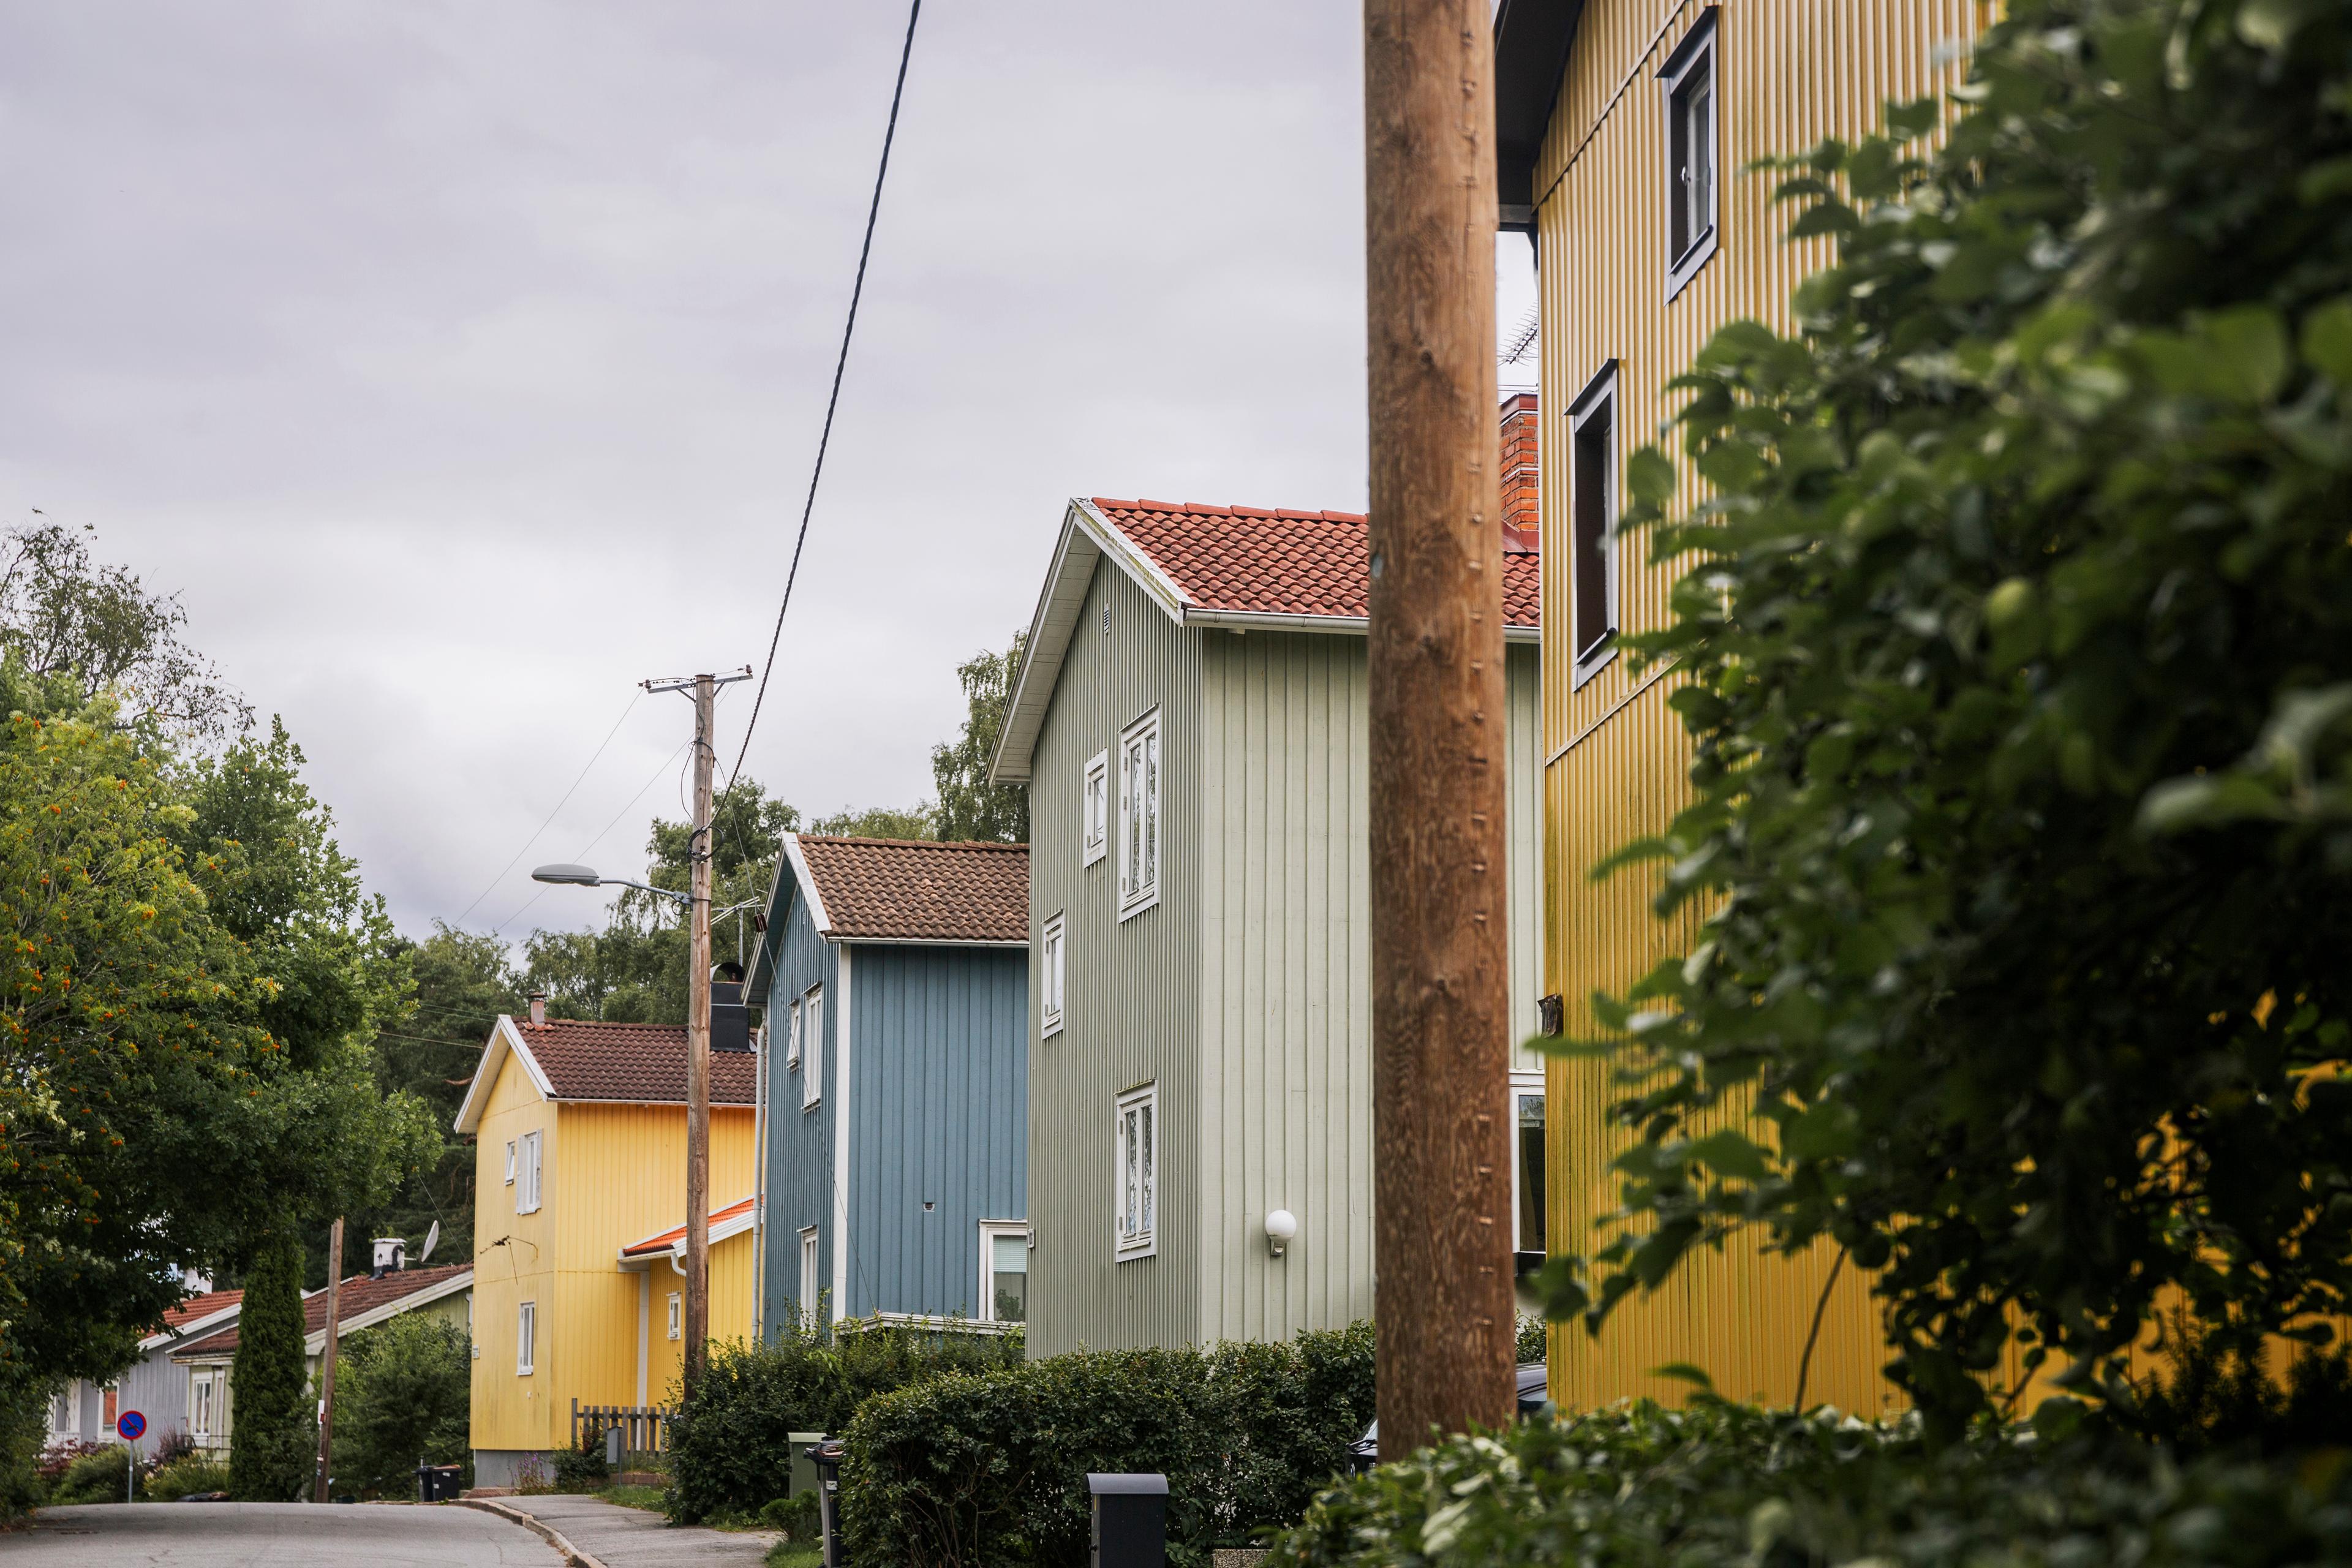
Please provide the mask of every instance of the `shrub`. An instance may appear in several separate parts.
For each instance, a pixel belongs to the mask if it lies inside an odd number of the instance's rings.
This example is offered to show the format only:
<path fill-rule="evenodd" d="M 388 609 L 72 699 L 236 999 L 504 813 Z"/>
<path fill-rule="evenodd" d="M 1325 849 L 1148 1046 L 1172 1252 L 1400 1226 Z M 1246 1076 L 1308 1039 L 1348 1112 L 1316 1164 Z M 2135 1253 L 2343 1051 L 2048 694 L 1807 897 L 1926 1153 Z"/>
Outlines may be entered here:
<path fill-rule="evenodd" d="M 88 1439 L 74 1437 L 60 1440 L 42 1449 L 34 1468 L 36 1476 L 42 1486 L 53 1489 L 75 1462 L 88 1456 L 101 1453 L 117 1446 Z"/>
<path fill-rule="evenodd" d="M 127 1448 L 119 1443 L 99 1446 L 71 1461 L 58 1479 L 48 1500 L 53 1506 L 91 1503 L 120 1502 L 125 1500 Z"/>
<path fill-rule="evenodd" d="M 559 1451 L 552 1456 L 552 1478 L 557 1489 L 567 1492 L 589 1491 L 604 1486 L 611 1479 L 604 1444 L 598 1432 L 583 1432 L 579 1447 Z"/>
<path fill-rule="evenodd" d="M 305 1311 L 300 1292 L 302 1254 L 299 1240 L 290 1229 L 279 1229 L 263 1242 L 247 1276 L 238 1327 L 239 1338 L 231 1373 L 236 1408 L 231 1440 L 232 1491 L 239 1500 L 284 1502 L 299 1499 L 314 1473 L 317 1451 L 315 1419 L 306 1375 Z"/>
<path fill-rule="evenodd" d="M 790 1330 L 775 1342 L 759 1346 L 724 1345 L 715 1348 L 695 1400 L 681 1410 L 672 1433 L 667 1510 L 675 1523 L 697 1523 L 709 1518 L 749 1517 L 791 1489 L 792 1431 L 842 1433 L 856 1410 L 872 1395 L 947 1373 L 1019 1365 L 1024 1345 L 1019 1334 L 993 1335 L 845 1322 L 831 1338 Z"/>
<path fill-rule="evenodd" d="M 157 1468 L 147 1479 L 145 1489 L 152 1500 L 173 1502 L 188 1496 L 226 1492 L 230 1489 L 229 1467 L 209 1455 L 191 1451 Z"/>
<path fill-rule="evenodd" d="M 152 1455 L 152 1463 L 160 1469 L 196 1452 L 194 1436 L 184 1427 L 173 1427 L 157 1440 Z"/>
<path fill-rule="evenodd" d="M 514 1472 L 516 1492 L 524 1495 L 541 1495 L 554 1491 L 557 1486 L 551 1477 L 548 1460 L 538 1453 L 526 1453 L 518 1459 Z"/>
<path fill-rule="evenodd" d="M 760 1522 L 766 1528 L 782 1532 L 786 1540 L 803 1542 L 817 1539 L 821 1527 L 819 1498 L 814 1490 L 805 1491 L 771 1500 L 759 1512 Z"/>
<path fill-rule="evenodd" d="M 1783 162 L 1796 234 L 1835 237 L 1835 262 L 1798 291 L 1799 337 L 1727 323 L 1678 381 L 1684 467 L 1648 448 L 1627 459 L 1625 521 L 1680 568 L 1671 626 L 1629 640 L 1647 667 L 1674 666 L 1671 703 L 1690 735 L 1692 798 L 1665 834 L 1620 853 L 1659 866 L 1659 913 L 1705 924 L 1628 994 L 1600 1005 L 1591 1052 L 1616 1055 L 1626 1216 L 1589 1275 L 1549 1266 L 1552 1308 L 1600 1319 L 1625 1292 L 1656 1289 L 1682 1258 L 1759 1222 L 1776 1248 L 1843 1246 L 1884 1302 L 1894 1377 L 1947 1436 L 1965 1426 L 2009 1355 L 2128 1408 L 2129 1352 L 2170 1291 L 2203 1321 L 2277 1334 L 2352 1309 L 2352 906 L 2343 882 L 2352 659 L 2352 121 L 2345 115 L 2352 5 L 2341 0 L 2014 0 L 1983 37 L 1941 145 L 1923 142 L 1947 107 L 1925 101 L 1891 111 L 1889 132 Z"/>
<path fill-rule="evenodd" d="M 937 1379 L 868 1401 L 850 1424 L 842 1480 L 843 1522 L 852 1560 L 914 1564 L 1084 1564 L 1087 1555 L 1090 1508 L 1087 1472 L 1158 1471 L 1170 1479 L 1169 1552 L 1180 1568 L 1203 1563 L 1212 1547 L 1247 1545 L 1263 1528 L 1291 1522 L 1346 1464 L 1348 1448 L 1373 1416 L 1373 1336 L 1369 1322 L 1339 1331 L 1308 1333 L 1285 1344 L 1226 1343 L 1208 1351 L 1152 1349 L 1067 1354 L 995 1372 Z"/>
<path fill-rule="evenodd" d="M 2157 1447 L 2100 1436 L 2068 1401 L 2053 1402 L 2038 1433 L 1979 1428 L 1961 1443 L 1928 1443 L 1915 1421 L 1872 1426 L 1823 1410 L 1807 1415 L 1705 1399 L 1680 1412 L 1642 1401 L 1567 1422 L 1532 1421 L 1502 1435 L 1457 1437 L 1343 1484 L 1317 1500 L 1298 1527 L 1277 1539 L 1264 1568 L 1510 1568 L 1601 1563 L 1673 1563 L 1677 1568 L 1800 1568 L 1824 1563 L 1903 1564 L 1905 1568 L 2130 1563 L 2142 1567 L 2352 1563 L 2352 1460 L 2336 1451 L 2296 1464 L 2263 1464 L 2214 1457 L 2178 1465 Z"/>
<path fill-rule="evenodd" d="M 417 1463 L 465 1466 L 470 1485 L 471 1449 L 469 1436 L 470 1365 L 468 1342 L 461 1326 L 444 1320 L 410 1312 L 352 1336 L 339 1346 L 333 1465 L 338 1487 L 383 1496 L 413 1496 Z"/>

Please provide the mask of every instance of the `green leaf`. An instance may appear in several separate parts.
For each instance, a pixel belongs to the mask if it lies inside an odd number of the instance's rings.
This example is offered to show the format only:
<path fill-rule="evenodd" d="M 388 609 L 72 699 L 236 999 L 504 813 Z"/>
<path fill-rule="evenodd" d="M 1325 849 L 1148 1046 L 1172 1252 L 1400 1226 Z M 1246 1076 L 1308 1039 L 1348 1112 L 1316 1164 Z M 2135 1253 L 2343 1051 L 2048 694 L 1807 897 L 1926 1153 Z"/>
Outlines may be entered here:
<path fill-rule="evenodd" d="M 1723 1176 L 1753 1182 L 1762 1181 L 1769 1173 L 1767 1152 L 1750 1139 L 1727 1128 L 1690 1142 L 1686 1152 Z"/>
<path fill-rule="evenodd" d="M 1685 1384 L 1708 1392 L 1714 1392 L 1715 1386 L 1712 1378 L 1703 1368 L 1688 1362 L 1673 1362 L 1648 1369 L 1648 1375 Z"/>
<path fill-rule="evenodd" d="M 2302 355 L 2306 362 L 2327 375 L 2340 388 L 2352 387 L 2352 298 L 2337 298 L 2312 310 L 2305 319 L 2301 338 Z"/>

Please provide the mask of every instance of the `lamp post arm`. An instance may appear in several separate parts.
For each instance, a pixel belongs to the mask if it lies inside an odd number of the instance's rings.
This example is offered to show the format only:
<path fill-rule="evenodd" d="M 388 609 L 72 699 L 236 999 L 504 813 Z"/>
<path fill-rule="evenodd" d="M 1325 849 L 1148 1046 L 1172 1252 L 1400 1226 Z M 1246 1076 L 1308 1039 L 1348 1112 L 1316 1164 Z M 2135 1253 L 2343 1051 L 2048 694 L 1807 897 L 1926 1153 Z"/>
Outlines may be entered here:
<path fill-rule="evenodd" d="M 693 901 L 690 895 L 672 889 L 656 887 L 646 883 L 618 878 L 602 877 L 596 886 L 621 886 L 645 891 L 690 906 Z"/>

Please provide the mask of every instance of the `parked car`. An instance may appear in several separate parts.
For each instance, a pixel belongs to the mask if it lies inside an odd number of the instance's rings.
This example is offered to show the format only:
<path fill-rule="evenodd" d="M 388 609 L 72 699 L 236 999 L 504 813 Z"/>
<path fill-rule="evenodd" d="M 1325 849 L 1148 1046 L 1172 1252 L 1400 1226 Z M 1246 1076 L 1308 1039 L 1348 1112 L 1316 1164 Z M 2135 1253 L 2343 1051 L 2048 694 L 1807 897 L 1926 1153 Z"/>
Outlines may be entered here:
<path fill-rule="evenodd" d="M 1520 1364 L 1516 1370 L 1516 1405 L 1519 1419 L 1526 1420 L 1544 1411 L 1549 1405 L 1546 1363 Z M 1378 1423 L 1376 1419 L 1350 1447 L 1350 1463 L 1355 1473 L 1363 1474 L 1378 1463 Z"/>

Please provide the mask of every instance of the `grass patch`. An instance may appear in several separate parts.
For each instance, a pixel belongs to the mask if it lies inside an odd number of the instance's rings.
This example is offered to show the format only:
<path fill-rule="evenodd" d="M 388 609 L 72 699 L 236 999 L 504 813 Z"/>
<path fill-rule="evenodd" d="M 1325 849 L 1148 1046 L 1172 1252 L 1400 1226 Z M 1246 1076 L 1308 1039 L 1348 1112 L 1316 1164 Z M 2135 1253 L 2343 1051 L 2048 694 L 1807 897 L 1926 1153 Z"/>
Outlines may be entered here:
<path fill-rule="evenodd" d="M 663 1510 L 664 1488 L 638 1485 L 614 1485 L 595 1493 L 608 1502 L 621 1506 L 658 1512 Z"/>
<path fill-rule="evenodd" d="M 764 1558 L 764 1568 L 820 1568 L 822 1562 L 822 1549 L 819 1543 L 781 1541 L 772 1547 Z"/>

